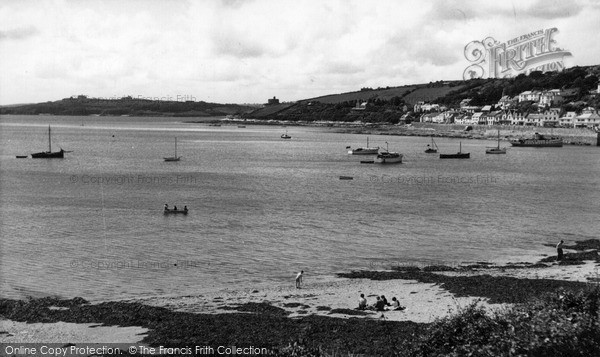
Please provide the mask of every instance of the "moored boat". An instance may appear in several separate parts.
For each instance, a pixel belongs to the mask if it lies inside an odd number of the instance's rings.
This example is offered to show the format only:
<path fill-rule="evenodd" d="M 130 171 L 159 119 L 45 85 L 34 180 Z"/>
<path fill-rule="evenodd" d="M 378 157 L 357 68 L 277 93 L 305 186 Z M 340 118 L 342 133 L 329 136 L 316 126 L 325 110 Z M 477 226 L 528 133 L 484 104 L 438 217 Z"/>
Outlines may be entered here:
<path fill-rule="evenodd" d="M 470 158 L 470 153 L 463 153 L 462 150 L 462 146 L 460 141 L 459 143 L 459 152 L 455 154 L 440 154 L 440 159 L 466 159 Z"/>
<path fill-rule="evenodd" d="M 291 135 L 290 137 L 288 134 L 286 129 L 286 133 L 281 135 L 281 138 L 284 139 L 291 139 Z"/>
<path fill-rule="evenodd" d="M 365 147 L 360 147 L 349 151 L 348 153 L 354 155 L 378 155 L 379 153 L 379 147 L 375 147 L 373 148 L 369 147 L 369 139 L 367 136 L 367 146 Z"/>
<path fill-rule="evenodd" d="M 535 133 L 534 138 L 526 139 L 516 139 L 510 141 L 511 145 L 517 147 L 563 147 L 563 141 L 561 137 L 553 136 L 545 136 L 539 133 Z"/>
<path fill-rule="evenodd" d="M 403 154 L 401 154 L 397 152 L 390 152 L 388 148 L 387 147 L 387 141 L 386 144 L 386 151 L 379 152 L 375 160 L 376 163 L 386 164 L 395 163 L 402 163 Z"/>
<path fill-rule="evenodd" d="M 34 153 L 30 155 L 33 158 L 64 158 L 64 154 L 65 152 L 61 147 L 61 150 L 57 152 L 52 152 L 51 149 L 51 130 L 50 125 L 48 128 L 48 132 L 49 150 L 45 152 Z"/>
<path fill-rule="evenodd" d="M 486 154 L 506 154 L 507 148 L 501 148 L 500 145 L 500 130 L 498 130 L 498 141 L 497 147 L 492 147 L 486 148 Z"/>
<path fill-rule="evenodd" d="M 164 160 L 165 161 L 167 162 L 180 161 L 181 156 L 177 156 L 177 139 L 175 136 L 175 149 L 174 156 L 172 157 L 165 157 Z"/>
<path fill-rule="evenodd" d="M 438 148 L 436 143 L 434 141 L 432 137 L 431 139 L 432 143 L 430 146 L 428 143 L 427 148 L 425 151 L 425 153 L 437 153 Z"/>

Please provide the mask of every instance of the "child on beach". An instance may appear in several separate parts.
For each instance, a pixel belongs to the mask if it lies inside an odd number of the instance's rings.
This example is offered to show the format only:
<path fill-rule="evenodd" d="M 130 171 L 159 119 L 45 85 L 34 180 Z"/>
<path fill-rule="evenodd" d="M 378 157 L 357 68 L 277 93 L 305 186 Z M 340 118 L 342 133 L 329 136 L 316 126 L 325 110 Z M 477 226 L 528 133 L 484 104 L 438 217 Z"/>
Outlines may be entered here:
<path fill-rule="evenodd" d="M 301 288 L 301 286 L 303 275 L 303 269 L 302 271 L 298 273 L 295 280 L 296 282 L 296 288 L 299 289 Z"/>
<path fill-rule="evenodd" d="M 557 251 L 557 261 L 561 261 L 563 258 L 563 250 L 564 240 L 561 240 L 557 245 L 556 247 Z"/>

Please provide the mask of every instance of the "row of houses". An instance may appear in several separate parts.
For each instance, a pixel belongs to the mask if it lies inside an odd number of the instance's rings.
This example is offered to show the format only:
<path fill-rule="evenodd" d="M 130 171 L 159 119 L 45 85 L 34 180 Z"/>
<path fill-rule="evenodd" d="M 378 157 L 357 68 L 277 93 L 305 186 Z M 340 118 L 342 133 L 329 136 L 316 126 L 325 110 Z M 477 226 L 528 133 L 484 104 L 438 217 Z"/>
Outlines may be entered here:
<path fill-rule="evenodd" d="M 516 96 L 512 97 L 505 95 L 493 106 L 501 110 L 508 110 L 516 108 L 518 103 L 529 101 L 534 103 L 541 107 L 548 107 L 559 106 L 565 102 L 565 98 L 569 98 L 576 94 L 577 89 L 551 89 L 553 90 L 539 91 L 535 90 L 529 91 L 525 91 Z M 414 113 L 431 112 L 442 112 L 447 110 L 447 108 L 434 103 L 427 103 L 422 101 L 416 103 L 413 108 Z M 466 113 L 474 113 L 480 111 L 486 111 L 485 108 L 490 106 L 483 107 L 470 105 L 471 99 L 463 99 L 460 104 L 460 111 Z M 597 95 L 600 94 L 600 83 L 597 90 L 591 91 L 591 94 Z"/>
<path fill-rule="evenodd" d="M 568 112 L 561 114 L 561 108 L 552 108 L 536 113 L 523 113 L 516 110 L 510 110 L 480 111 L 472 113 L 452 110 L 434 113 L 428 113 L 420 116 L 419 121 L 429 123 L 474 125 L 506 125 L 529 126 L 561 127 L 576 128 L 596 128 L 600 126 L 600 116 L 595 108 L 590 107 L 583 110 L 579 116 L 574 112 Z"/>

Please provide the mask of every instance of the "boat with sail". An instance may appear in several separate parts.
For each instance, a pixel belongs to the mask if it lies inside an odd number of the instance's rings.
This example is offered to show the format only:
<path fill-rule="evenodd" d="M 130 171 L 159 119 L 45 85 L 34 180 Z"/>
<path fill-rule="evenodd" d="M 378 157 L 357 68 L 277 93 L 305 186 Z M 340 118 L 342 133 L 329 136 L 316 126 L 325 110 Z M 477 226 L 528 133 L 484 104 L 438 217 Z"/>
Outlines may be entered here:
<path fill-rule="evenodd" d="M 470 153 L 463 153 L 462 150 L 462 144 L 463 143 L 459 142 L 459 149 L 458 153 L 454 154 L 440 154 L 440 159 L 466 159 L 470 158 Z"/>
<path fill-rule="evenodd" d="M 373 148 L 369 147 L 369 139 L 367 136 L 367 146 L 365 147 L 360 147 L 349 151 L 348 153 L 354 155 L 378 155 L 379 153 L 379 147 L 375 147 Z"/>
<path fill-rule="evenodd" d="M 33 158 L 64 158 L 64 153 L 67 151 L 64 151 L 61 147 L 61 150 L 56 152 L 52 152 L 51 147 L 51 129 L 49 124 L 48 129 L 48 141 L 49 147 L 48 151 L 44 152 L 35 153 L 31 154 L 32 159 Z"/>
<path fill-rule="evenodd" d="M 497 147 L 490 147 L 486 148 L 486 154 L 506 154 L 507 149 L 506 147 L 502 148 L 500 146 L 500 130 L 498 130 Z"/>
<path fill-rule="evenodd" d="M 431 145 L 428 144 L 427 146 L 427 150 L 426 148 L 425 153 L 437 153 L 438 149 L 437 145 L 433 139 L 432 137 L 431 139 Z"/>
<path fill-rule="evenodd" d="M 281 135 L 281 138 L 284 139 L 291 139 L 291 136 L 289 136 L 287 131 L 286 129 L 286 133 Z"/>
<path fill-rule="evenodd" d="M 403 154 L 401 154 L 397 152 L 390 152 L 388 143 L 386 141 L 386 150 L 378 153 L 378 154 L 375 160 L 376 163 L 386 164 L 397 163 L 402 163 Z"/>
<path fill-rule="evenodd" d="M 164 160 L 165 161 L 167 162 L 180 161 L 181 156 L 177 156 L 177 139 L 175 136 L 175 149 L 174 156 L 170 157 L 165 157 Z"/>
<path fill-rule="evenodd" d="M 516 139 L 510 141 L 511 145 L 517 147 L 563 147 L 563 141 L 561 137 L 555 136 L 545 136 L 539 133 L 535 133 L 533 138 L 527 139 Z"/>

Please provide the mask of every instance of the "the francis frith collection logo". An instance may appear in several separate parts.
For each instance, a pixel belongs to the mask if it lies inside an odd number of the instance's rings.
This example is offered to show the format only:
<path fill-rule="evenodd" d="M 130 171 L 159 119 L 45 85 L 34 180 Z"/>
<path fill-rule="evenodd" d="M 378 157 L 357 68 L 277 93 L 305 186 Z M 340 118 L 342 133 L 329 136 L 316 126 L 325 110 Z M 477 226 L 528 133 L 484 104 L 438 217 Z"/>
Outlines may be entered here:
<path fill-rule="evenodd" d="M 463 79 L 484 78 L 498 78 L 513 77 L 522 73 L 527 74 L 533 71 L 549 72 L 554 71 L 562 71 L 565 67 L 563 60 L 565 56 L 571 56 L 571 53 L 556 46 L 556 42 L 553 38 L 554 33 L 558 32 L 557 28 L 551 28 L 531 32 L 501 43 L 490 37 L 480 41 L 473 41 L 466 45 L 464 49 L 465 58 L 472 63 L 463 71 Z"/>

